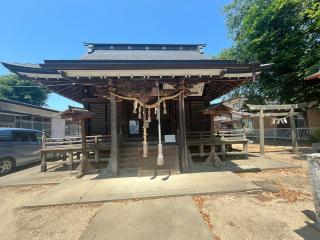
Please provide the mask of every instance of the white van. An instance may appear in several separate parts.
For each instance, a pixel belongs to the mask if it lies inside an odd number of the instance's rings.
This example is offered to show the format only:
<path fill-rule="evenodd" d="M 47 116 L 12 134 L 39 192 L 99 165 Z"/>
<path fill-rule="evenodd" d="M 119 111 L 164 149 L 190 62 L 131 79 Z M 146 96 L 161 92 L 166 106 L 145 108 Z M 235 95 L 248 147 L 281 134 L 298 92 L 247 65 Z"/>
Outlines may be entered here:
<path fill-rule="evenodd" d="M 15 128 L 0 128 L 0 175 L 3 175 L 12 171 L 15 167 L 38 161 L 41 159 L 39 150 L 43 144 L 41 144 L 42 132 L 40 131 L 27 129 Z"/>

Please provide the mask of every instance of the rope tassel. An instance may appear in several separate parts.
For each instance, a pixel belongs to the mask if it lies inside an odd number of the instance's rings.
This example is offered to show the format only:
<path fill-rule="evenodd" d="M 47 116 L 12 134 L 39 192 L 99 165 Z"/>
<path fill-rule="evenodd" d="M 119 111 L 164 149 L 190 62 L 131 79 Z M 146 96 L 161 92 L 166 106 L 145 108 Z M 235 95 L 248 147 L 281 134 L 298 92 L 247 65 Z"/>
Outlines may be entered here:
<path fill-rule="evenodd" d="M 160 96 L 159 83 L 157 83 L 158 91 L 158 101 L 159 105 L 156 107 L 158 108 L 157 110 L 158 128 L 158 135 L 159 139 L 158 148 L 157 165 L 160 166 L 164 165 L 163 148 L 162 149 L 161 136 L 161 115 Z"/>
<path fill-rule="evenodd" d="M 151 111 L 149 107 L 148 112 L 148 121 L 150 124 L 151 120 Z"/>
<path fill-rule="evenodd" d="M 167 114 L 166 102 L 164 100 L 163 102 L 163 107 L 164 111 L 163 109 L 163 114 Z"/>
<path fill-rule="evenodd" d="M 139 109 L 138 119 L 142 119 L 141 113 L 142 109 L 142 106 L 140 106 Z"/>
<path fill-rule="evenodd" d="M 133 114 L 136 114 L 137 113 L 137 109 L 138 103 L 135 99 L 133 106 Z"/>
<path fill-rule="evenodd" d="M 148 149 L 147 134 L 148 122 L 146 118 L 146 110 L 144 107 L 143 112 L 143 157 L 147 157 L 148 155 Z"/>

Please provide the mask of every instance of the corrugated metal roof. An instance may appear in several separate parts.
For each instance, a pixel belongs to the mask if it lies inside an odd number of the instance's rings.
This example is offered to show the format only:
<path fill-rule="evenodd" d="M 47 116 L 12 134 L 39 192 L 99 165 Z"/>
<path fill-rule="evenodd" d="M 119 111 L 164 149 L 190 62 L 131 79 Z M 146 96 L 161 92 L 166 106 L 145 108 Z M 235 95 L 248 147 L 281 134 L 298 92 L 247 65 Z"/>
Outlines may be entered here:
<path fill-rule="evenodd" d="M 27 107 L 34 108 L 47 111 L 55 112 L 55 113 L 59 112 L 59 111 L 43 107 L 35 105 L 24 103 L 12 100 L 6 99 L 0 99 L 0 106 L 2 101 L 3 102 L 11 104 L 19 105 Z"/>
<path fill-rule="evenodd" d="M 139 50 L 96 50 L 91 53 L 88 53 L 81 57 L 82 60 L 201 60 L 212 59 L 196 50 Z"/>

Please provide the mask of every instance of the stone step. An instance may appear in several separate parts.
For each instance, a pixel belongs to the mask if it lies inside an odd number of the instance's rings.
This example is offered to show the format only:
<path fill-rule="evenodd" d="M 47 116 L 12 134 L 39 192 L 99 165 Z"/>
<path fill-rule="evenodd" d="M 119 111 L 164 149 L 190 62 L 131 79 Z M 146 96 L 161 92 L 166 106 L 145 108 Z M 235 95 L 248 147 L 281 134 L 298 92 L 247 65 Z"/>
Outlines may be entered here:
<path fill-rule="evenodd" d="M 175 169 L 156 169 L 152 170 L 139 170 L 139 177 L 152 176 L 166 176 L 180 174 L 180 171 Z"/>

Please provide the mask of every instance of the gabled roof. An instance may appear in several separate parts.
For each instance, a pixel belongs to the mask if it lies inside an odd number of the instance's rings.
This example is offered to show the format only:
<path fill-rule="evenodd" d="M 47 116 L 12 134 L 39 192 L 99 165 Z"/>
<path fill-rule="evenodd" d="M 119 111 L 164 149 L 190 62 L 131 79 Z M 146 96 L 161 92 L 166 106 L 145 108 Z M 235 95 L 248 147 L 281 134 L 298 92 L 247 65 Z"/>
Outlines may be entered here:
<path fill-rule="evenodd" d="M 222 113 L 231 113 L 233 109 L 232 108 L 227 106 L 222 103 L 224 102 L 220 102 L 220 103 L 210 105 L 207 109 L 204 110 L 203 114 L 205 114 L 220 115 Z"/>
<path fill-rule="evenodd" d="M 248 81 L 253 80 L 264 70 L 270 66 L 257 63 L 239 63 L 233 60 L 213 60 L 202 54 L 202 48 L 206 46 L 203 44 L 109 44 L 85 43 L 88 49 L 88 53 L 81 60 L 46 60 L 41 64 L 16 64 L 2 63 L 6 68 L 22 77 L 30 79 L 63 96 L 81 103 L 84 97 L 84 92 L 88 86 L 108 84 L 109 79 L 120 82 L 124 80 L 153 81 L 161 79 L 162 82 L 171 82 L 175 83 L 180 79 L 185 79 L 186 83 L 200 83 L 204 84 L 203 93 L 209 100 L 215 99 L 227 93 Z"/>

